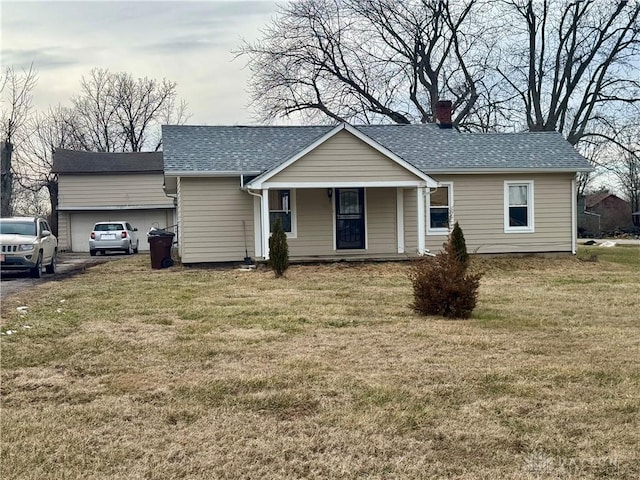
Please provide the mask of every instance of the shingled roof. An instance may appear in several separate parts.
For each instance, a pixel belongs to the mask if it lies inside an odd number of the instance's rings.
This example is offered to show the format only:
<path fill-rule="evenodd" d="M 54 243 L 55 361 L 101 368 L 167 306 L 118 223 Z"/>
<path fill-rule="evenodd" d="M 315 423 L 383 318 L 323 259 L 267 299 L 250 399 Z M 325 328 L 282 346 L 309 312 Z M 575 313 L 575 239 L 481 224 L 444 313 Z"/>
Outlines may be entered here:
<path fill-rule="evenodd" d="M 163 172 L 163 152 L 137 152 L 115 153 L 91 152 L 77 151 L 62 149 L 57 149 L 54 154 L 52 172 L 60 174 L 103 174 L 126 173 L 140 173 Z"/>
<path fill-rule="evenodd" d="M 419 125 L 377 125 L 353 126 L 358 130 L 405 161 L 427 173 L 451 173 L 505 171 L 591 171 L 590 163 L 572 147 L 558 132 L 497 133 L 461 133 L 451 129 L 442 129 L 433 124 Z M 332 130 L 335 126 L 268 126 L 262 127 L 169 125 L 162 128 L 164 148 L 164 162 L 165 174 L 180 173 L 260 173 L 269 170 L 290 158 Z"/>

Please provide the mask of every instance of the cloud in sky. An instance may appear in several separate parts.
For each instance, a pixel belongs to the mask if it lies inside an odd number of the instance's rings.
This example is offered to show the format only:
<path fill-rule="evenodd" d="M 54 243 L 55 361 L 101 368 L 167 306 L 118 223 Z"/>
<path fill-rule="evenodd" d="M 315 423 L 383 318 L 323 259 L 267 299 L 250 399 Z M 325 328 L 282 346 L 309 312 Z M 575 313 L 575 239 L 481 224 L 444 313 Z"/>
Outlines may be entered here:
<path fill-rule="evenodd" d="M 3 67 L 28 68 L 32 63 L 38 72 L 38 84 L 34 93 L 34 107 L 43 110 L 58 103 L 66 105 L 78 88 L 82 77 L 95 67 L 106 68 L 113 72 L 126 71 L 137 77 L 165 78 L 177 82 L 179 96 L 188 102 L 192 117 L 189 123 L 212 124 L 244 124 L 252 122 L 246 91 L 249 73 L 242 58 L 235 60 L 231 50 L 236 49 L 244 38 L 250 41 L 259 38 L 259 32 L 276 12 L 276 3 L 266 1 L 204 1 L 72 2 L 44 1 L 28 2 L 3 0 L 0 6 L 0 17 L 2 30 L 0 58 Z"/>

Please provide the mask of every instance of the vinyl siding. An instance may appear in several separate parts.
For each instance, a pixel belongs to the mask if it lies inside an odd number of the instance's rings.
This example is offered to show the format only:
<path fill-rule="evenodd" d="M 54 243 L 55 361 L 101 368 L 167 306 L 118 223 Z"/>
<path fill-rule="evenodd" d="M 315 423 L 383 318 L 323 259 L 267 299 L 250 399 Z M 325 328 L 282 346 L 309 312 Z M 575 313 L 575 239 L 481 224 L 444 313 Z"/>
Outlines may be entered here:
<path fill-rule="evenodd" d="M 368 252 L 372 254 L 388 254 L 397 253 L 397 242 L 396 201 L 396 188 L 370 188 L 365 191 L 367 211 L 367 225 Z"/>
<path fill-rule="evenodd" d="M 571 222 L 571 181 L 574 177 L 570 174 L 538 174 L 532 175 L 518 174 L 516 175 L 465 175 L 433 176 L 437 181 L 453 181 L 454 201 L 454 220 L 458 221 L 463 230 L 469 252 L 480 253 L 523 253 L 546 252 L 570 252 L 572 243 Z M 504 181 L 526 181 L 534 181 L 534 233 L 504 233 Z M 427 249 L 438 251 L 446 239 L 446 235 L 427 235 L 426 240 Z"/>
<path fill-rule="evenodd" d="M 337 181 L 348 182 L 385 181 L 415 181 L 420 180 L 415 175 L 348 132 L 343 130 L 298 160 L 281 172 L 273 176 L 268 182 L 289 182 L 293 183 L 316 182 L 333 182 Z"/>
<path fill-rule="evenodd" d="M 290 256 L 325 256 L 334 254 L 333 245 L 333 212 L 332 201 L 328 198 L 326 189 L 296 189 L 297 238 L 288 239 Z"/>
<path fill-rule="evenodd" d="M 417 218 L 417 191 L 414 187 L 410 189 L 404 189 L 404 227 L 405 249 L 405 254 L 412 256 L 417 254 L 418 245 Z"/>
<path fill-rule="evenodd" d="M 242 261 L 245 256 L 245 237 L 247 244 L 249 256 L 254 257 L 253 197 L 240 189 L 239 177 L 227 178 L 183 178 L 179 182 L 180 254 L 183 263 Z M 245 234 L 243 232 L 243 219 L 244 223 Z"/>
<path fill-rule="evenodd" d="M 70 223 L 70 216 L 68 212 L 58 212 L 58 249 L 61 251 L 65 251 L 70 249 L 71 245 L 70 238 L 71 238 Z"/>
<path fill-rule="evenodd" d="M 135 206 L 140 205 L 151 206 L 155 205 L 164 206 L 171 205 L 172 200 L 165 195 L 163 189 L 163 174 L 143 174 L 127 173 L 129 174 L 109 175 L 59 175 L 59 208 L 119 206 Z"/>

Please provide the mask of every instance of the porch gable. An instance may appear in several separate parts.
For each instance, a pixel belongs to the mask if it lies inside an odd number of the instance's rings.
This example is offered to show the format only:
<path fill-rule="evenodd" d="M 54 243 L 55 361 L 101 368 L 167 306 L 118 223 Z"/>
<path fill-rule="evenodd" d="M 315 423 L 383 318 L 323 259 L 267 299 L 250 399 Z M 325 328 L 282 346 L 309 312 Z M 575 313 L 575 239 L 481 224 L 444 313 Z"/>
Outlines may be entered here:
<path fill-rule="evenodd" d="M 253 180 L 246 186 L 251 189 L 280 188 L 311 188 L 360 186 L 435 187 L 437 183 L 421 171 L 397 156 L 353 127 L 347 124 L 342 124 L 288 160 Z"/>

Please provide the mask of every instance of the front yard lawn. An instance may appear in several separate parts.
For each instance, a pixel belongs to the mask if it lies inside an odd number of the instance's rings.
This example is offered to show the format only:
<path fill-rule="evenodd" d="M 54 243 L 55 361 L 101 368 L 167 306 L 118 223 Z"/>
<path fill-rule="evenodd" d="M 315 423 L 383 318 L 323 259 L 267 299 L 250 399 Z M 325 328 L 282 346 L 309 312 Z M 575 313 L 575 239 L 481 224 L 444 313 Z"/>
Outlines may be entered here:
<path fill-rule="evenodd" d="M 581 250 L 578 258 L 474 258 L 473 267 L 484 270 L 477 309 L 469 321 L 422 318 L 411 311 L 411 288 L 405 263 L 292 266 L 281 280 L 264 268 L 256 272 L 180 267 L 152 272 L 147 256 L 139 255 L 93 267 L 83 274 L 39 285 L 35 291 L 11 297 L 2 303 L 1 346 L 1 479 L 129 479 L 458 478 L 640 478 L 640 293 L 640 251 L 636 246 Z"/>

